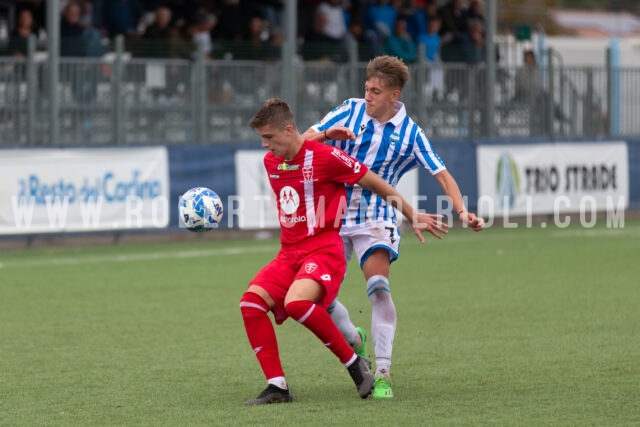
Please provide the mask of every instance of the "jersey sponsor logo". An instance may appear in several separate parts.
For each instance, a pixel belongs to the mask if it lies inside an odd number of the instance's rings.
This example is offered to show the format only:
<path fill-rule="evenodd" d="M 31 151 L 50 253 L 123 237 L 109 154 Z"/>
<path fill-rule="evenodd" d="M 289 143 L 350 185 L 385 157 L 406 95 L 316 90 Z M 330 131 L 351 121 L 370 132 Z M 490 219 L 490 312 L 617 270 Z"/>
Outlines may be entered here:
<path fill-rule="evenodd" d="M 361 132 L 365 130 L 366 126 L 367 125 L 363 123 L 362 125 L 361 123 L 360 130 Z"/>
<path fill-rule="evenodd" d="M 332 149 L 332 154 L 339 159 L 349 167 L 353 167 L 353 161 L 351 157 L 350 157 L 345 153 L 339 149 L 337 148 Z"/>
<path fill-rule="evenodd" d="M 288 215 L 292 215 L 297 211 L 300 204 L 300 198 L 298 193 L 293 187 L 289 186 L 284 186 L 280 191 L 279 197 L 280 207 L 283 212 Z"/>
<path fill-rule="evenodd" d="M 283 224 L 294 224 L 302 222 L 306 222 L 307 219 L 305 215 L 295 216 L 296 217 L 281 215 L 280 218 L 280 222 Z"/>
<path fill-rule="evenodd" d="M 310 274 L 317 269 L 318 265 L 314 263 L 307 263 L 304 268 L 307 274 Z"/>
<path fill-rule="evenodd" d="M 311 181 L 313 178 L 313 166 L 303 166 L 302 172 L 304 181 Z"/>
<path fill-rule="evenodd" d="M 279 164 L 277 168 L 278 170 L 289 171 L 289 170 L 294 171 L 299 169 L 299 165 L 297 164 L 287 164 L 286 162 L 282 162 L 284 163 Z"/>
<path fill-rule="evenodd" d="M 331 276 L 328 274 L 323 274 L 320 278 L 324 281 L 331 281 Z"/>
<path fill-rule="evenodd" d="M 354 165 L 353 169 L 356 174 L 360 172 L 361 166 L 361 164 L 360 163 L 356 161 Z"/>
<path fill-rule="evenodd" d="M 279 174 L 270 174 L 269 177 L 275 179 L 279 178 L 280 177 Z"/>

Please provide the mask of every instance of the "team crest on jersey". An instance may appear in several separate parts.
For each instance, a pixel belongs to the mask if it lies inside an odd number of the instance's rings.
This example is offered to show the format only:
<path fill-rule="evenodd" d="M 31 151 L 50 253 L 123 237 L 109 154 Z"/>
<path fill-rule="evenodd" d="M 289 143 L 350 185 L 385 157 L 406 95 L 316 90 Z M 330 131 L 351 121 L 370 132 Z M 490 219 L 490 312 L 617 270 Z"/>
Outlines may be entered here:
<path fill-rule="evenodd" d="M 313 178 L 313 166 L 303 166 L 302 170 L 303 176 L 304 181 L 311 181 Z"/>
<path fill-rule="evenodd" d="M 394 133 L 390 135 L 390 143 L 392 146 L 399 142 L 400 141 L 400 137 L 399 134 L 394 132 Z"/>
<path fill-rule="evenodd" d="M 314 263 L 307 263 L 305 266 L 305 270 L 307 274 L 311 274 L 313 272 L 317 269 L 318 265 Z"/>
<path fill-rule="evenodd" d="M 340 105 L 331 110 L 332 113 L 335 112 L 348 105 L 350 101 L 347 99 Z"/>
<path fill-rule="evenodd" d="M 285 214 L 290 215 L 296 213 L 300 203 L 300 198 L 297 192 L 293 187 L 289 186 L 284 186 L 280 191 L 279 198 L 281 211 L 282 210 Z"/>

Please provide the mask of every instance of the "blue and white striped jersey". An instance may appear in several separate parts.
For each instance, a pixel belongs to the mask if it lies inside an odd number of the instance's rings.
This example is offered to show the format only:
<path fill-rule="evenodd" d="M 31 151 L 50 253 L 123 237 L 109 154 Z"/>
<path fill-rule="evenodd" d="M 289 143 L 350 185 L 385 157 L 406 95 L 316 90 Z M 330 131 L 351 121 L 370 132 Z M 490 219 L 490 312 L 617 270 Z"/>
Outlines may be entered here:
<path fill-rule="evenodd" d="M 396 114 L 387 123 L 380 123 L 365 112 L 365 99 L 350 98 L 327 114 L 323 119 L 312 126 L 315 131 L 321 131 L 337 126 L 349 127 L 356 134 L 356 140 L 339 141 L 333 140 L 324 143 L 338 147 L 368 167 L 390 184 L 395 187 L 402 176 L 414 167 L 421 166 L 434 175 L 446 169 L 444 163 L 433 150 L 424 132 L 407 114 L 403 103 L 397 101 L 395 106 Z M 358 224 L 373 220 L 379 220 L 396 222 L 396 213 L 394 208 L 386 203 L 380 196 L 373 197 L 371 191 L 357 185 L 347 186 L 348 208 L 342 223 L 347 226 Z"/>

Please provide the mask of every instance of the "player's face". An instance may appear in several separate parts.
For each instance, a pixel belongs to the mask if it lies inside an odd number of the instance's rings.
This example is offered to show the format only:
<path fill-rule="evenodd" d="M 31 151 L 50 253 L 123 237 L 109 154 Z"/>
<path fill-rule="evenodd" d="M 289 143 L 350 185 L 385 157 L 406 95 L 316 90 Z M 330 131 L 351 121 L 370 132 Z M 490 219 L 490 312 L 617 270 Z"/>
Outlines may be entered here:
<path fill-rule="evenodd" d="M 266 125 L 255 130 L 260 135 L 262 147 L 272 152 L 274 155 L 289 158 L 288 155 L 292 147 L 291 140 L 291 126 L 286 126 L 282 131 L 269 125 Z"/>
<path fill-rule="evenodd" d="M 373 77 L 365 82 L 365 91 L 366 113 L 370 116 L 381 122 L 385 122 L 395 115 L 394 105 L 400 95 L 400 91 L 396 89 L 387 88 L 379 78 Z"/>

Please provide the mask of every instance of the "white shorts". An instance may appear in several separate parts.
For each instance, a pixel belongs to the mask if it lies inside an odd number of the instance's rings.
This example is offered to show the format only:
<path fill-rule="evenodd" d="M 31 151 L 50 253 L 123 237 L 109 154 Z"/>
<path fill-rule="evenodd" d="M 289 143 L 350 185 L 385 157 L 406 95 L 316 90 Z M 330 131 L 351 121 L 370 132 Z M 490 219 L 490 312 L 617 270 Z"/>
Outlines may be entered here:
<path fill-rule="evenodd" d="M 346 260 L 349 262 L 354 251 L 361 267 L 371 254 L 374 249 L 381 248 L 385 249 L 389 252 L 390 262 L 395 261 L 399 255 L 400 233 L 396 226 L 392 222 L 377 221 L 349 226 L 343 225 L 340 232 L 343 241 Z"/>

